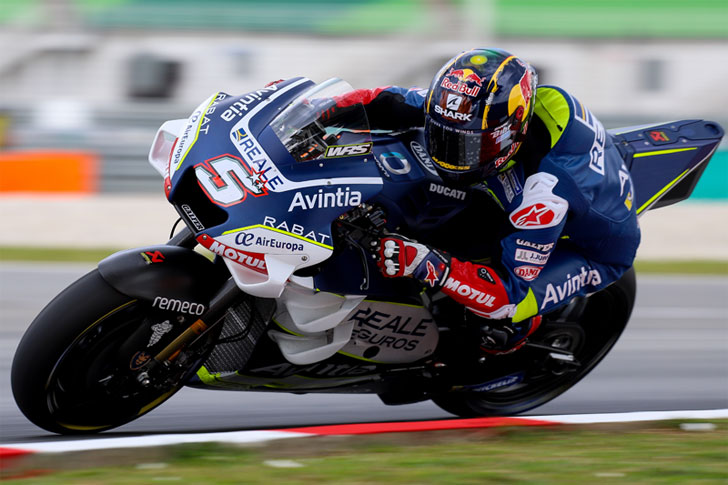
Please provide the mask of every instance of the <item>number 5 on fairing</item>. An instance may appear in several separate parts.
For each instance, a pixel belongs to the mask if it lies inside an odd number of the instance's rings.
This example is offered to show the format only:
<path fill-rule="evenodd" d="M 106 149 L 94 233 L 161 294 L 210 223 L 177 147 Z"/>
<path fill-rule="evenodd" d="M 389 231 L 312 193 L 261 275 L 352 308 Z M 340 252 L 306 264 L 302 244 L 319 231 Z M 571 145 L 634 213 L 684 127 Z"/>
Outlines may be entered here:
<path fill-rule="evenodd" d="M 249 193 L 256 197 L 262 196 L 268 193 L 263 175 L 256 172 L 247 166 L 240 158 L 227 154 L 206 161 L 195 166 L 195 173 L 201 186 L 209 198 L 214 202 L 227 207 L 243 202 Z"/>

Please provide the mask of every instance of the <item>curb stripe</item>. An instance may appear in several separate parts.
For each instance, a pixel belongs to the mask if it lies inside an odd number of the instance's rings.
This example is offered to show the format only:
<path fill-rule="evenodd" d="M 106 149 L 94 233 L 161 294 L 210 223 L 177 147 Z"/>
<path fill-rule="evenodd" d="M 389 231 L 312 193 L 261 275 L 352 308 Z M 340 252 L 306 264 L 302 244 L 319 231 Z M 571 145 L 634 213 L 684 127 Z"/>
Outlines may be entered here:
<path fill-rule="evenodd" d="M 34 451 L 19 448 L 9 447 L 0 447 L 0 456 L 4 459 L 9 458 L 13 458 L 21 456 L 28 454 L 34 453 Z M 0 469 L 2 469 L 2 465 L 0 462 Z"/>
<path fill-rule="evenodd" d="M 279 439 L 333 435 L 354 435 L 384 433 L 486 428 L 510 426 L 551 426 L 565 424 L 585 424 L 654 421 L 678 419 L 717 419 L 728 418 L 728 408 L 724 409 L 642 412 L 515 417 L 500 417 L 465 419 L 449 419 L 426 421 L 367 423 L 292 428 L 276 430 L 271 430 L 153 435 L 133 437 L 88 439 L 84 440 L 65 440 L 61 438 L 54 441 L 27 443 L 0 444 L 0 460 L 35 453 L 57 453 L 121 448 L 162 446 L 186 443 L 216 442 L 227 443 L 259 443 Z"/>
<path fill-rule="evenodd" d="M 401 422 L 369 423 L 308 427 L 286 429 L 280 430 L 318 435 L 351 435 L 406 432 L 480 428 L 515 426 L 535 426 L 558 425 L 560 422 L 525 418 L 498 417 L 493 418 L 456 419 L 450 420 Z"/>

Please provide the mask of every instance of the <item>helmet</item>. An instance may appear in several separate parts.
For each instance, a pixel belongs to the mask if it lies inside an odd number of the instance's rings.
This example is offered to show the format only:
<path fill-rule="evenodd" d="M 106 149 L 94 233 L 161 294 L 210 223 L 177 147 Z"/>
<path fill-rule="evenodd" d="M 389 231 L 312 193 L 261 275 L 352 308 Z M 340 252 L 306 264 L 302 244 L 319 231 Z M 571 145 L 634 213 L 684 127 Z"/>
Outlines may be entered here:
<path fill-rule="evenodd" d="M 466 51 L 448 61 L 433 79 L 426 102 L 425 138 L 429 153 L 436 165 L 438 172 L 444 181 L 457 185 L 466 185 L 480 181 L 498 171 L 506 168 L 523 141 L 533 110 L 537 76 L 535 70 L 525 62 L 503 50 L 490 48 Z"/>

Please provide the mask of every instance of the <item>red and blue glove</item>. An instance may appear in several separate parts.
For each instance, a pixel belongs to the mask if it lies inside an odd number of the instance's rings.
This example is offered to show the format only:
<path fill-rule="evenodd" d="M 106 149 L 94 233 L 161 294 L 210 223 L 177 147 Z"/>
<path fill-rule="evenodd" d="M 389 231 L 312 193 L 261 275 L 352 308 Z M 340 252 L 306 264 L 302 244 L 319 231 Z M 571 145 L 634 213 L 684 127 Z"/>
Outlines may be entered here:
<path fill-rule="evenodd" d="M 489 319 L 501 320 L 497 323 L 481 325 L 481 349 L 489 353 L 498 354 L 510 353 L 522 347 L 530 335 L 537 330 L 541 322 L 541 317 L 537 316 L 515 324 L 510 319 L 515 313 L 516 305 L 510 302 L 508 293 L 501 279 L 493 269 L 487 266 L 461 261 L 427 246 L 397 235 L 393 235 L 380 240 L 379 251 L 379 265 L 385 277 L 412 277 L 431 288 L 439 288 L 444 293 L 477 315 Z"/>
<path fill-rule="evenodd" d="M 449 270 L 449 256 L 439 252 L 425 245 L 417 243 L 400 236 L 391 236 L 384 238 L 380 241 L 379 256 L 379 264 L 385 277 L 405 277 L 410 276 L 432 288 L 443 286 Z"/>
<path fill-rule="evenodd" d="M 393 235 L 381 239 L 379 247 L 379 265 L 385 277 L 412 277 L 431 288 L 437 288 L 478 315 L 486 318 L 495 319 L 511 318 L 514 314 L 516 305 L 511 303 L 503 281 L 493 269 L 487 266 L 468 262 L 462 262 L 447 254 L 397 235 Z"/>

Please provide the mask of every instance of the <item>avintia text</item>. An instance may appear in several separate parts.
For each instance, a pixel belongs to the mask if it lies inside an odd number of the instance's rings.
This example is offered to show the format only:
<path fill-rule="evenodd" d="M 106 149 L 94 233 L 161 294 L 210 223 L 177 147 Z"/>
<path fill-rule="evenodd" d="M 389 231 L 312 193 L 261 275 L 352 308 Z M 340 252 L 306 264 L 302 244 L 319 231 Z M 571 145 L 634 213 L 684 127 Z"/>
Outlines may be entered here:
<path fill-rule="evenodd" d="M 353 207 L 361 204 L 362 194 L 358 191 L 353 191 L 347 186 L 343 191 L 340 187 L 334 192 L 325 192 L 320 188 L 315 194 L 304 194 L 300 192 L 296 192 L 287 211 L 291 212 L 295 209 L 307 210 L 312 209 L 318 209 L 338 207 Z"/>
<path fill-rule="evenodd" d="M 544 309 L 549 303 L 556 304 L 575 294 L 588 285 L 596 287 L 603 281 L 598 270 L 594 269 L 587 270 L 583 265 L 579 274 L 573 275 L 567 274 L 565 283 L 558 285 L 548 284 L 546 288 L 545 296 L 540 308 Z"/>

